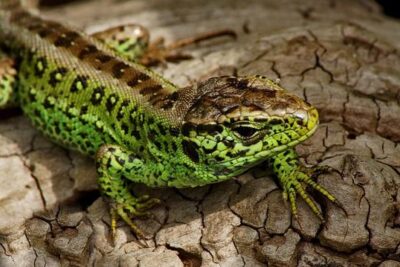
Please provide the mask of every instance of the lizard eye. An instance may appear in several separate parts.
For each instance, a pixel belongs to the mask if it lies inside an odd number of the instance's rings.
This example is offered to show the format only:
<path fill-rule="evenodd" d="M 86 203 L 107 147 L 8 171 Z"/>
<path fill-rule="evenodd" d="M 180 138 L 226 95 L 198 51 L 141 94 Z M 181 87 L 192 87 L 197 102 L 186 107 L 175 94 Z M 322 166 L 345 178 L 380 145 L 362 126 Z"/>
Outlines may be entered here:
<path fill-rule="evenodd" d="M 239 137 L 245 139 L 246 139 L 250 138 L 257 134 L 257 129 L 247 126 L 238 126 L 234 128 L 233 129 L 234 133 Z"/>

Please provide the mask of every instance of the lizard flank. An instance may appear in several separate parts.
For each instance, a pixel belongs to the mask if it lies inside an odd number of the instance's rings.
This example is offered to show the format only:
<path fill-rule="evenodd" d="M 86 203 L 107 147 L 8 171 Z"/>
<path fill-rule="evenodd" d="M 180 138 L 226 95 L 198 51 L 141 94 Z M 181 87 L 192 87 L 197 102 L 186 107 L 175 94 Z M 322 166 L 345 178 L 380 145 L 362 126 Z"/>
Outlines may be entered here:
<path fill-rule="evenodd" d="M 276 83 L 262 76 L 232 77 L 216 77 L 185 88 L 180 88 L 139 63 L 140 59 L 146 56 L 147 34 L 142 27 L 132 26 L 136 35 L 114 43 L 107 34 L 89 35 L 54 21 L 45 20 L 25 10 L 15 1 L 6 1 L 0 4 L 0 35 L 2 44 L 0 80 L 0 108 L 18 105 L 30 119 L 35 127 L 50 139 L 64 147 L 78 151 L 95 159 L 98 173 L 98 185 L 103 195 L 111 203 L 112 229 L 114 234 L 117 217 L 121 217 L 137 234 L 141 233 L 131 217 L 145 215 L 148 208 L 159 202 L 147 196 L 134 196 L 130 191 L 131 183 L 142 183 L 151 187 L 193 187 L 220 182 L 240 174 L 261 163 L 269 164 L 279 180 L 285 198 L 289 199 L 293 216 L 297 217 L 296 198 L 297 194 L 304 199 L 316 215 L 323 219 L 321 211 L 305 191 L 304 184 L 314 188 L 331 201 L 337 202 L 332 195 L 310 178 L 314 170 L 300 165 L 294 147 L 311 136 L 318 126 L 318 112 L 313 106 L 282 88 Z"/>

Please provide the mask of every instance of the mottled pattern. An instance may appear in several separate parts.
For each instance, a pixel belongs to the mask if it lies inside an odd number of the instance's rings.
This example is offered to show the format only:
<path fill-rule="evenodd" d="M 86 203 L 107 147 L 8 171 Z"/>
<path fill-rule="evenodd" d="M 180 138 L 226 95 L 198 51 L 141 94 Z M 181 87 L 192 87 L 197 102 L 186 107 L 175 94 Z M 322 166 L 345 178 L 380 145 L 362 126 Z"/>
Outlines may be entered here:
<path fill-rule="evenodd" d="M 14 67 L 14 61 L 4 55 L 0 53 L 0 109 L 16 106 L 18 104 L 17 102 L 16 95 L 13 91 L 15 86 L 15 77 L 16 71 Z"/>
<path fill-rule="evenodd" d="M 187 139 L 187 154 L 201 162 L 205 162 L 209 168 L 217 171 L 219 176 L 229 176 L 240 173 L 261 161 L 299 143 L 309 137 L 315 130 L 318 123 L 318 113 L 313 107 L 294 95 L 290 95 L 275 83 L 261 76 L 240 78 L 228 77 L 212 78 L 201 85 L 202 96 L 192 105 L 185 117 L 182 133 Z"/>
<path fill-rule="evenodd" d="M 316 109 L 296 96 L 290 94 L 274 82 L 261 76 L 213 78 L 194 86 L 180 89 L 143 66 L 127 60 L 133 60 L 142 44 L 136 35 L 132 41 L 119 37 L 107 39 L 112 31 L 97 34 L 100 41 L 55 22 L 42 20 L 19 8 L 0 11 L 0 36 L 18 62 L 18 85 L 14 94 L 10 95 L 13 84 L 14 75 L 2 75 L 3 81 L 0 85 L 0 99 L 5 99 L 0 106 L 6 106 L 9 99 L 16 99 L 35 126 L 54 141 L 68 148 L 77 150 L 96 159 L 99 185 L 102 193 L 112 201 L 112 229 L 114 233 L 116 216 L 120 216 L 140 235 L 140 231 L 129 218 L 144 214 L 144 209 L 158 202 L 147 197 L 138 198 L 131 195 L 128 188 L 131 182 L 139 182 L 151 186 L 193 187 L 222 181 L 247 170 L 251 167 L 268 159 L 292 205 L 292 213 L 296 215 L 295 195 L 300 193 L 317 215 L 322 216 L 299 182 L 306 182 L 333 201 L 333 196 L 310 179 L 310 174 L 299 165 L 293 147 L 310 136 L 318 126 L 318 114 Z M 118 40 L 123 40 L 120 44 L 123 48 L 118 49 Z"/>
<path fill-rule="evenodd" d="M 116 50 L 119 55 L 131 61 L 135 61 L 145 54 L 147 46 L 149 45 L 149 34 L 146 28 L 139 25 L 133 24 L 129 24 L 108 29 L 104 31 L 98 32 L 92 35 L 93 37 L 109 46 Z M 104 58 L 105 62 L 106 61 L 110 60 L 109 56 Z"/>
<path fill-rule="evenodd" d="M 156 98 L 163 99 L 178 89 L 170 83 L 139 64 L 134 63 L 115 56 L 115 52 L 104 45 L 99 41 L 90 38 L 79 32 L 66 27 L 58 23 L 50 21 L 44 21 L 23 10 L 11 12 L 10 21 L 11 25 L 15 25 L 15 30 L 19 28 L 28 29 L 30 37 L 40 38 L 37 42 L 28 44 L 25 42 L 17 44 L 20 46 L 36 46 L 39 54 L 45 45 L 50 45 L 62 52 L 77 59 L 87 66 L 92 72 L 100 72 L 106 74 L 112 78 L 117 79 L 120 87 L 120 91 L 130 95 L 130 99 L 135 96 L 142 99 L 148 103 L 152 101 L 146 101 Z M 58 51 L 52 51 L 44 50 L 44 58 L 49 58 L 51 52 L 58 53 Z M 54 62 L 57 67 L 61 67 L 64 62 Z M 70 63 L 65 64 L 64 69 L 71 68 Z M 111 43 L 113 49 L 118 43 Z M 143 39 L 135 37 L 133 41 Z M 131 48 L 138 49 L 132 43 Z M 127 41 L 119 44 L 124 46 Z M 115 51 L 118 53 L 124 53 L 121 51 Z M 145 41 L 142 46 L 146 45 Z M 103 42 L 109 44 L 110 42 Z"/>

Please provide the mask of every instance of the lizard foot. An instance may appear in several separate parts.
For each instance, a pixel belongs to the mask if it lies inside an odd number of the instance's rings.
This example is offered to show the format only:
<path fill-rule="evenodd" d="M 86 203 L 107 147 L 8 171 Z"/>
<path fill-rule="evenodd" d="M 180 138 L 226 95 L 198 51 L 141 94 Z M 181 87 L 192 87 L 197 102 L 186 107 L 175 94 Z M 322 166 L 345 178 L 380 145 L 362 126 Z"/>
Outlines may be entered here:
<path fill-rule="evenodd" d="M 164 44 L 164 38 L 157 38 L 154 42 L 150 43 L 148 48 L 145 54 L 140 58 L 139 63 L 146 66 L 153 66 L 159 64 L 164 64 L 164 66 L 166 62 L 177 62 L 188 59 L 190 60 L 193 56 L 182 53 L 177 50 L 189 45 L 197 43 L 218 37 L 224 36 L 228 36 L 236 38 L 236 33 L 231 30 L 220 30 L 202 34 L 192 37 L 179 40 L 167 45 Z"/>
<path fill-rule="evenodd" d="M 115 239 L 117 218 L 119 217 L 125 221 L 130 227 L 137 236 L 143 238 L 144 234 L 132 220 L 132 218 L 136 217 L 140 217 L 144 216 L 151 217 L 151 214 L 147 210 L 151 208 L 155 205 L 160 203 L 160 200 L 156 198 L 151 198 L 147 195 L 143 195 L 145 196 L 137 197 L 129 196 L 129 197 L 120 202 L 116 202 L 112 203 L 111 208 L 111 225 L 112 237 L 114 241 Z"/>
<path fill-rule="evenodd" d="M 285 200 L 289 199 L 290 206 L 292 214 L 298 222 L 297 206 L 296 203 L 296 196 L 300 195 L 316 216 L 323 222 L 325 222 L 324 218 L 320 210 L 315 202 L 310 197 L 306 192 L 304 187 L 301 183 L 311 187 L 322 194 L 329 200 L 339 206 L 342 206 L 333 195 L 326 189 L 322 186 L 315 182 L 312 178 L 322 172 L 325 172 L 329 170 L 329 168 L 316 168 L 306 169 L 300 167 L 291 172 L 288 176 L 281 180 L 283 187 L 283 196 Z"/>

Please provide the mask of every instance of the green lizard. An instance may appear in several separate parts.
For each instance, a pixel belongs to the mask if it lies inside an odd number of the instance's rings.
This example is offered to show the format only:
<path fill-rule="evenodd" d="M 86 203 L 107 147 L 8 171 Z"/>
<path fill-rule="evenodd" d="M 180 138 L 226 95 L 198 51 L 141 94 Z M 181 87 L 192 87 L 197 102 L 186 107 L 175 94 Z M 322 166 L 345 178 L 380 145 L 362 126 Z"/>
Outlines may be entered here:
<path fill-rule="evenodd" d="M 0 34 L 4 53 L 0 65 L 0 108 L 18 104 L 38 129 L 55 142 L 67 148 L 76 150 L 95 159 L 98 173 L 98 184 L 102 193 L 111 203 L 112 233 L 115 233 L 117 217 L 121 217 L 137 234 L 142 234 L 131 218 L 146 214 L 146 210 L 159 201 L 147 196 L 134 196 L 129 189 L 132 183 L 142 183 L 151 187 L 194 187 L 223 181 L 237 175 L 262 162 L 269 164 L 279 180 L 285 199 L 289 199 L 292 214 L 297 218 L 296 195 L 302 197 L 317 216 L 323 220 L 320 210 L 303 188 L 307 185 L 317 190 L 330 200 L 336 203 L 336 198 L 311 178 L 314 169 L 308 169 L 300 165 L 294 147 L 311 136 L 318 126 L 318 113 L 315 108 L 298 97 L 289 93 L 274 82 L 262 76 L 234 77 L 221 77 L 213 78 L 185 88 L 180 88 L 138 63 L 138 59 L 146 54 L 147 40 L 146 34 L 136 28 L 132 32 L 141 32 L 130 38 L 110 38 L 111 32 L 90 36 L 56 22 L 42 19 L 21 8 L 15 1 L 10 0 L 0 3 Z"/>

